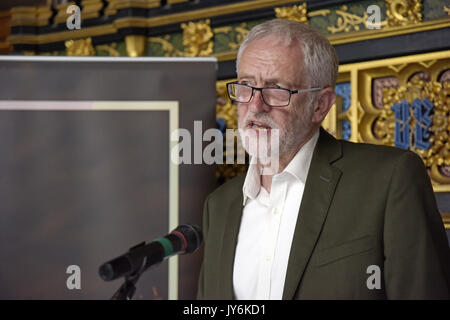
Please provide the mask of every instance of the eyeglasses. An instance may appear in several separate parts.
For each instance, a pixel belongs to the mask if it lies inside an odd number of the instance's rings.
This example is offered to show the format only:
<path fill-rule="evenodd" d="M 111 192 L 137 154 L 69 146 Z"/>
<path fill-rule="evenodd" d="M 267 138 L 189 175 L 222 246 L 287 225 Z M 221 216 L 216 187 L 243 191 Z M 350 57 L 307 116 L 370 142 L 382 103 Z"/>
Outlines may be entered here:
<path fill-rule="evenodd" d="M 321 90 L 324 88 L 312 88 L 295 90 L 291 90 L 283 88 L 258 88 L 236 82 L 231 82 L 226 84 L 227 86 L 227 91 L 229 98 L 233 101 L 237 103 L 249 103 L 254 95 L 255 90 L 261 92 L 262 97 L 265 104 L 271 107 L 285 107 L 289 105 L 290 101 L 291 95 L 306 92 L 311 92 Z"/>

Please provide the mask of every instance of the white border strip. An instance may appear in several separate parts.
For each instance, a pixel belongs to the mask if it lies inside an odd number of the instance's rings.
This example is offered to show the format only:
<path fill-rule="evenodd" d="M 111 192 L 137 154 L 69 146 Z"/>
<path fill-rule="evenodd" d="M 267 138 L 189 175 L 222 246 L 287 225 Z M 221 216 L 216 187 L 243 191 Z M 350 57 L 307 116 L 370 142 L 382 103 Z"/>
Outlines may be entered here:
<path fill-rule="evenodd" d="M 125 111 L 136 110 L 169 111 L 169 228 L 168 232 L 170 232 L 178 226 L 179 222 L 179 168 L 177 163 L 171 161 L 171 149 L 177 146 L 178 142 L 171 140 L 171 135 L 173 131 L 179 128 L 179 105 L 178 101 L 81 101 L 77 102 L 71 101 L 36 101 L 0 100 L 0 110 L 59 110 L 63 111 L 72 110 L 89 110 L 87 111 L 100 110 Z M 168 300 L 178 300 L 178 295 L 179 269 L 178 256 L 172 256 L 168 262 Z M 177 156 L 180 153 L 176 152 Z"/>
<path fill-rule="evenodd" d="M 179 222 L 179 202 L 179 169 L 178 164 L 171 161 L 171 150 L 178 145 L 178 141 L 171 141 L 171 135 L 173 131 L 179 128 L 179 105 L 177 101 L 128 101 L 124 102 L 116 101 L 107 102 L 103 101 L 101 102 L 96 102 L 92 105 L 94 110 L 116 110 L 120 111 L 135 110 L 169 111 L 169 228 L 168 232 L 170 232 L 178 226 Z M 178 300 L 179 263 L 178 256 L 173 256 L 168 261 L 168 300 Z M 177 151 L 176 155 L 180 155 Z"/>

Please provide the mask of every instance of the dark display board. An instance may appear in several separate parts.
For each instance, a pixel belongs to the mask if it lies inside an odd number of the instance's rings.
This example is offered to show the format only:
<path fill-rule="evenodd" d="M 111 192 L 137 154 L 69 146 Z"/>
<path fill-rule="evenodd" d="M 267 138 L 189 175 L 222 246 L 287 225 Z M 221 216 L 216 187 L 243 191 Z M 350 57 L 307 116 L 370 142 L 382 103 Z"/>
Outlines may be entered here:
<path fill-rule="evenodd" d="M 33 57 L 1 57 L 0 62 L 0 204 L 0 299 L 109 299 L 122 283 L 122 279 L 106 282 L 99 277 L 98 268 L 104 262 L 126 252 L 131 246 L 165 235 L 179 224 L 190 223 L 201 226 L 203 202 L 207 194 L 215 188 L 215 167 L 203 164 L 193 165 L 173 163 L 170 153 L 176 141 L 171 141 L 171 131 L 182 127 L 193 133 L 194 121 L 202 121 L 203 130 L 215 127 L 215 97 L 216 59 L 90 58 Z M 144 273 L 137 285 L 135 299 L 195 299 L 202 249 L 190 255 L 185 255 L 165 261 Z M 75 286 L 74 274 L 80 275 L 79 288 Z"/>

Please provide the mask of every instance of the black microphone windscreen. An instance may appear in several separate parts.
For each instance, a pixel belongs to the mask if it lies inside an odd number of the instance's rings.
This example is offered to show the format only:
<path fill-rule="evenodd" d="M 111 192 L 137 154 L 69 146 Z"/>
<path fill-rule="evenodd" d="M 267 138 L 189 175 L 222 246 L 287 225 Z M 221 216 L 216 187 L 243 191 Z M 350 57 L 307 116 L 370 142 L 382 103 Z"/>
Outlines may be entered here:
<path fill-rule="evenodd" d="M 191 253 L 198 249 L 201 245 L 203 241 L 203 235 L 201 230 L 198 226 L 194 225 L 186 224 L 185 225 L 181 225 L 177 227 L 174 231 L 177 231 L 181 233 L 185 237 L 186 241 L 186 248 L 185 253 Z"/>

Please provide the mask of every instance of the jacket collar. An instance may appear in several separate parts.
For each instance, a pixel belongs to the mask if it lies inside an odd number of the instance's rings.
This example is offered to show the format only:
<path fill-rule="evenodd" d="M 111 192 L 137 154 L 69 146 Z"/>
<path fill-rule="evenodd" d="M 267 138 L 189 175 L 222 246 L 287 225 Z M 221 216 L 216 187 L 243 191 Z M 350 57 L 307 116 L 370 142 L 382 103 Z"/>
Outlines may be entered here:
<path fill-rule="evenodd" d="M 312 158 L 311 164 L 306 183 L 297 221 L 288 264 L 283 295 L 283 299 L 293 299 L 298 288 L 309 260 L 318 240 L 336 189 L 338 183 L 342 173 L 338 168 L 331 164 L 342 157 L 342 146 L 341 142 L 337 140 L 321 128 L 320 136 Z"/>
<path fill-rule="evenodd" d="M 342 156 L 342 144 L 320 127 L 319 138 L 313 153 L 297 221 L 288 264 L 283 295 L 283 299 L 293 299 L 313 250 L 317 242 L 337 185 L 342 172 L 331 164 Z M 220 282 L 220 291 L 219 296 L 223 299 L 233 299 L 233 271 L 234 259 L 243 208 L 243 197 L 242 188 L 236 190 L 233 201 L 227 213 L 227 222 L 225 227 L 222 245 L 222 250 L 219 254 L 221 259 Z"/>
<path fill-rule="evenodd" d="M 320 130 L 318 130 L 300 149 L 285 168 L 282 173 L 288 173 L 301 182 L 305 183 L 310 164 L 313 151 L 317 143 L 320 132 Z M 247 171 L 243 188 L 243 205 L 245 206 L 248 199 L 255 199 L 259 193 L 261 188 L 261 171 L 258 163 L 251 163 Z"/>

